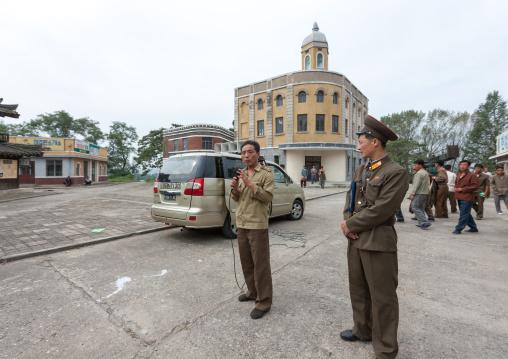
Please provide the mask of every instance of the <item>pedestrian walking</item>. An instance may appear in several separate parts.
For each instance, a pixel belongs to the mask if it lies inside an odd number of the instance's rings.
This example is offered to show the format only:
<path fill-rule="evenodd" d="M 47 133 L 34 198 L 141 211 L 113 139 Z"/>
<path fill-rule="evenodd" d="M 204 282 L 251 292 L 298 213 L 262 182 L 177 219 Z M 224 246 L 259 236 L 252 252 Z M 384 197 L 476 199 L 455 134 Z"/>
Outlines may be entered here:
<path fill-rule="evenodd" d="M 444 168 L 444 161 L 439 160 L 435 162 L 435 165 L 438 170 L 437 176 L 433 177 L 438 186 L 436 195 L 435 204 L 435 218 L 448 218 L 448 211 L 446 202 L 448 194 L 448 187 L 447 183 L 448 181 L 448 177 Z"/>
<path fill-rule="evenodd" d="M 423 169 L 424 161 L 421 159 L 419 159 L 414 162 L 414 168 L 417 172 L 413 178 L 413 184 L 410 198 L 412 202 L 412 209 L 418 222 L 417 226 L 424 230 L 428 229 L 432 225 L 427 219 L 425 215 L 425 205 L 426 201 L 429 191 L 429 178 L 427 172 Z"/>
<path fill-rule="evenodd" d="M 308 174 L 308 169 L 307 171 L 306 166 L 303 166 L 303 168 L 301 172 L 301 187 L 304 188 L 306 187 L 306 183 Z"/>
<path fill-rule="evenodd" d="M 448 195 L 448 199 L 450 203 L 451 214 L 452 213 L 456 213 L 457 211 L 457 202 L 455 199 L 454 187 L 455 187 L 456 174 L 452 172 L 451 171 L 451 165 L 445 165 L 444 167 L 446 171 L 446 173 L 448 177 L 448 188 L 449 190 Z"/>
<path fill-rule="evenodd" d="M 236 211 L 236 221 L 238 232 L 238 245 L 241 263 L 247 288 L 247 292 L 238 297 L 239 302 L 255 301 L 255 307 L 250 314 L 252 319 L 258 319 L 264 316 L 270 309 L 272 304 L 273 292 L 271 272 L 268 227 L 268 217 L 269 207 L 274 195 L 275 180 L 273 172 L 269 167 L 261 165 L 258 161 L 260 154 L 260 145 L 256 141 L 248 140 L 242 144 L 241 149 L 242 160 L 246 166 L 243 170 L 238 170 L 237 175 L 231 182 L 232 191 L 230 195 L 233 200 L 238 203 Z"/>
<path fill-rule="evenodd" d="M 364 166 L 357 166 L 352 183 L 347 195 L 343 221 L 340 227 L 348 240 L 347 256 L 348 260 L 349 286 L 354 324 L 352 328 L 341 332 L 341 339 L 348 341 L 371 341 L 377 358 L 387 359 L 396 358 L 398 351 L 397 333 L 399 318 L 399 305 L 396 291 L 398 284 L 397 237 L 394 227 L 394 214 L 400 206 L 408 189 L 409 182 L 407 171 L 390 158 L 386 151 L 386 141 L 397 141 L 397 135 L 380 122 L 370 116 L 366 116 L 364 120 L 365 127 L 358 133 L 358 149 L 363 157 L 371 160 Z"/>
<path fill-rule="evenodd" d="M 466 232 L 479 232 L 471 213 L 472 206 L 474 202 L 474 192 L 478 187 L 478 179 L 476 175 L 469 171 L 470 162 L 466 160 L 462 160 L 459 165 L 460 171 L 456 178 L 455 189 L 455 197 L 458 202 L 460 214 L 459 221 L 455 229 L 452 233 L 457 235 L 462 233 L 462 230 L 467 226 L 471 227 Z"/>
<path fill-rule="evenodd" d="M 473 205 L 473 209 L 475 210 L 476 214 L 476 220 L 482 220 L 483 218 L 484 206 L 484 202 L 487 195 L 488 197 L 489 190 L 490 180 L 487 174 L 483 173 L 483 165 L 480 163 L 476 163 L 474 169 L 475 173 L 478 179 L 479 184 L 478 189 L 474 191 L 475 201 Z"/>
<path fill-rule="evenodd" d="M 322 189 L 324 189 L 326 180 L 326 176 L 325 171 L 322 165 L 318 173 L 319 177 L 319 183 Z"/>
<path fill-rule="evenodd" d="M 495 207 L 498 214 L 502 214 L 501 208 L 500 201 L 503 200 L 507 209 L 508 209 L 508 177 L 506 177 L 503 166 L 497 164 L 496 169 L 496 174 L 492 176 L 491 180 L 491 184 L 492 192 L 494 196 Z"/>
<path fill-rule="evenodd" d="M 429 172 L 428 171 L 429 168 L 427 164 L 424 164 L 423 168 L 425 169 L 428 174 L 429 178 L 429 194 L 428 194 L 425 206 L 425 212 L 427 216 L 429 221 L 431 222 L 435 221 L 433 212 L 432 208 L 434 203 L 437 191 L 437 187 L 433 178 L 433 175 Z"/>
<path fill-rule="evenodd" d="M 317 182 L 317 168 L 316 170 L 315 165 L 313 165 L 311 169 L 311 183 L 314 184 L 314 182 Z"/>

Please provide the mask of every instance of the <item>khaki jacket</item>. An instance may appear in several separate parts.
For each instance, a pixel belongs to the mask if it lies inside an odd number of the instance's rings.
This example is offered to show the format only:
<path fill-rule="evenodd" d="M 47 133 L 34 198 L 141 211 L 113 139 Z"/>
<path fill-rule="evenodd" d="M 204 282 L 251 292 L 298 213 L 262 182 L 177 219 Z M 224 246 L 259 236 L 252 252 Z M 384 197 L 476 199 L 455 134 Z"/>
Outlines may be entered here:
<path fill-rule="evenodd" d="M 479 185 L 478 188 L 474 193 L 477 194 L 484 192 L 485 192 L 487 186 L 489 186 L 490 179 L 489 176 L 483 173 L 479 174 L 481 175 L 475 175 L 477 176 Z"/>
<path fill-rule="evenodd" d="M 269 206 L 274 196 L 275 179 L 272 170 L 268 167 L 258 164 L 249 178 L 249 180 L 254 186 L 254 192 L 250 190 L 241 179 L 239 180 L 238 191 L 238 195 L 234 195 L 231 191 L 230 195 L 233 200 L 238 203 L 236 210 L 236 224 L 238 228 L 249 229 L 268 229 Z M 248 174 L 247 166 L 243 171 Z"/>
<path fill-rule="evenodd" d="M 492 193 L 496 195 L 508 195 L 508 177 L 505 172 L 502 180 L 497 174 L 496 174 L 492 176 L 491 181 L 490 179 Z"/>
<path fill-rule="evenodd" d="M 438 171 L 436 176 L 435 181 L 438 185 L 438 189 L 440 192 L 445 190 L 448 191 L 448 174 L 447 176 L 446 171 L 442 166 Z"/>
<path fill-rule="evenodd" d="M 351 194 L 351 187 L 347 194 L 344 212 L 344 218 L 350 231 L 359 235 L 359 239 L 351 240 L 356 248 L 364 250 L 391 252 L 397 252 L 397 236 L 394 226 L 394 216 L 400 207 L 401 203 L 405 196 L 409 186 L 409 180 L 407 171 L 387 156 L 373 163 L 371 162 L 366 165 L 365 178 L 365 194 L 361 191 L 364 166 L 360 165 L 356 170 L 353 181 L 357 183 L 354 200 L 354 213 L 348 211 L 348 205 Z"/>

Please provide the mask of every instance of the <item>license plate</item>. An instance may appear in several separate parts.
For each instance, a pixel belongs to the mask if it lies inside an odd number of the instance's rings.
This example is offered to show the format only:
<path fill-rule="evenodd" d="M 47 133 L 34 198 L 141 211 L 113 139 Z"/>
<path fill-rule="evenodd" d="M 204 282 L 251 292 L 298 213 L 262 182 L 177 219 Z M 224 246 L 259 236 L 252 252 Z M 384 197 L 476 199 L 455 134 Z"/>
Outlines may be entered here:
<path fill-rule="evenodd" d="M 165 194 L 164 196 L 164 200 L 168 200 L 172 201 L 176 200 L 176 195 L 172 194 Z"/>

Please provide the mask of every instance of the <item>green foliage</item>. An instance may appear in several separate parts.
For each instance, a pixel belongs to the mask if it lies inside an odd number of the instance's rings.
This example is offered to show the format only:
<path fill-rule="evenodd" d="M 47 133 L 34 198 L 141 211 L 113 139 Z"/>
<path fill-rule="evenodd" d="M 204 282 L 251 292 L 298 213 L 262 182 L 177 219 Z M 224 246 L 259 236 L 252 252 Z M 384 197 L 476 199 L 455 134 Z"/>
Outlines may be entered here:
<path fill-rule="evenodd" d="M 134 144 L 138 137 L 136 130 L 133 126 L 128 126 L 125 122 L 114 121 L 110 127 L 110 131 L 107 136 L 108 142 L 108 172 L 114 177 L 122 173 L 127 173 L 131 174 L 135 171 L 136 165 L 135 163 L 131 163 L 130 156 L 134 153 L 135 149 Z"/>
<path fill-rule="evenodd" d="M 469 134 L 467 143 L 464 152 L 464 157 L 474 163 L 481 163 L 485 166 L 493 167 L 494 162 L 488 158 L 496 154 L 496 138 L 508 125 L 508 115 L 506 105 L 506 101 L 500 96 L 498 91 L 493 91 L 487 95 L 485 103 L 480 104 L 478 108 L 473 115 L 473 127 Z"/>
<path fill-rule="evenodd" d="M 120 172 L 110 177 L 108 177 L 108 182 L 135 182 L 134 175 L 129 173 L 127 174 Z"/>
<path fill-rule="evenodd" d="M 143 171 L 142 176 L 146 175 L 151 169 L 156 168 L 161 168 L 163 161 L 163 128 L 158 129 L 150 131 L 148 135 L 143 136 L 138 143 L 137 157 L 135 157 L 135 160 L 138 165 L 140 165 Z"/>

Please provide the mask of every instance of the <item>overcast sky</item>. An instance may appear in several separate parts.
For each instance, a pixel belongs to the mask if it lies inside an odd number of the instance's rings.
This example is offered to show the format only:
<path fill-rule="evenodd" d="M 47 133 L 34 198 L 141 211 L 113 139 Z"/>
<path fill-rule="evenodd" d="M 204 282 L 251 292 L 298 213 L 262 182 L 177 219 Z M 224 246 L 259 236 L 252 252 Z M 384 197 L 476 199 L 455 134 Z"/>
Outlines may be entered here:
<path fill-rule="evenodd" d="M 234 112 L 234 88 L 301 69 L 300 47 L 304 38 L 311 33 L 313 22 L 317 21 L 329 44 L 329 70 L 342 73 L 369 98 L 369 113 L 375 117 L 410 109 L 428 111 L 436 108 L 473 112 L 490 91 L 499 90 L 504 99 L 508 99 L 508 0 L 459 1 L 345 0 L 335 1 L 104 1 L 0 0 L 2 16 L 0 23 L 0 95 L 6 104 L 19 104 L 20 119 L 3 118 L 5 123 L 14 123 L 32 120 L 39 114 L 65 110 L 75 118 L 87 117 L 100 122 L 102 129 L 107 132 L 112 121 L 122 121 L 136 128 L 140 137 L 157 128 L 178 124 L 209 123 L 232 127 Z"/>

